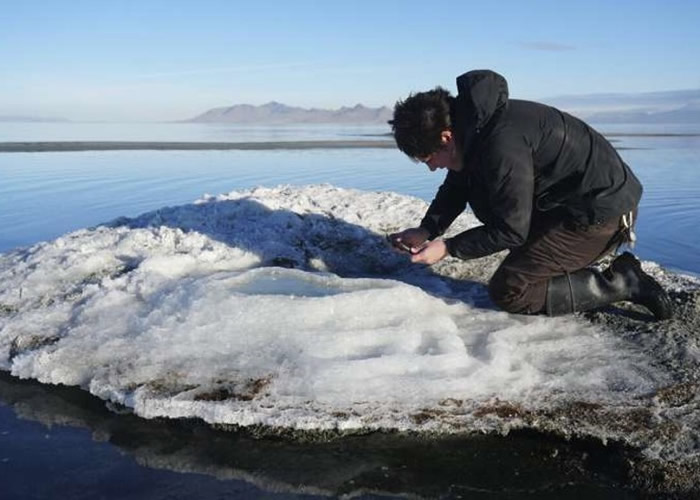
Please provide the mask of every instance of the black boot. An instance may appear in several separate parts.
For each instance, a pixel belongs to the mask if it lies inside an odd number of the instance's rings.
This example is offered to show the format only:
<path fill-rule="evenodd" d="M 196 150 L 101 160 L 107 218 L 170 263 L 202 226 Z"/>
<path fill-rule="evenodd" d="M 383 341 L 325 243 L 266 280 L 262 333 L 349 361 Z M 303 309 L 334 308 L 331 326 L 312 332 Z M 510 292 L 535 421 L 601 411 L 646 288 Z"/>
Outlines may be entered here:
<path fill-rule="evenodd" d="M 620 301 L 628 301 L 645 306 L 659 320 L 669 319 L 672 315 L 673 307 L 671 299 L 655 279 L 644 273 L 638 260 L 630 252 L 625 252 L 616 258 L 606 270 L 602 272 L 587 268 L 565 275 L 549 279 L 545 308 L 548 315 L 553 316 L 592 309 Z"/>

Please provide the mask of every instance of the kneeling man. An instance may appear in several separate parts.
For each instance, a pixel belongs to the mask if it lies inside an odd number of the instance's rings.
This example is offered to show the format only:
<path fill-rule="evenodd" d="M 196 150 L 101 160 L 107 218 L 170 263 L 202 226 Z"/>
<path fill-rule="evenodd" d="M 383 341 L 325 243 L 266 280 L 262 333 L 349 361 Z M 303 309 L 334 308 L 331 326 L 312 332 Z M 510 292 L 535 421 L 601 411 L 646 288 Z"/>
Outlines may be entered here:
<path fill-rule="evenodd" d="M 644 305 L 658 320 L 671 318 L 673 302 L 653 277 L 643 272 L 637 258 L 625 251 L 603 272 L 587 267 L 634 237 L 633 228 L 643 186 L 608 141 L 584 122 L 555 108 L 538 103 L 508 98 L 507 80 L 493 71 L 481 70 L 466 73 L 457 78 L 458 95 L 454 97 L 443 88 L 414 94 L 396 104 L 391 125 L 398 148 L 415 161 L 425 163 L 432 172 L 445 167 L 447 175 L 419 226 L 391 235 L 394 244 L 410 252 L 414 263 L 434 264 L 449 255 L 462 259 L 474 259 L 507 249 L 511 251 L 490 280 L 489 293 L 495 304 L 508 312 L 529 314 L 542 313 L 553 315 L 582 311 L 625 300 Z M 468 204 L 483 224 L 447 239 L 439 238 Z"/>

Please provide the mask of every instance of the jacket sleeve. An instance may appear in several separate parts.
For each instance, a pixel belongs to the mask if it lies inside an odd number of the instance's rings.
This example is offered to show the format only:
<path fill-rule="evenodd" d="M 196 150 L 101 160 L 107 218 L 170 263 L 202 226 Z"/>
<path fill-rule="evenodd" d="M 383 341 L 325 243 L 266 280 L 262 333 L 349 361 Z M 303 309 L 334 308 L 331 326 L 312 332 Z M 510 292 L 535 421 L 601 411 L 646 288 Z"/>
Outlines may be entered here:
<path fill-rule="evenodd" d="M 466 176 L 454 171 L 449 171 L 444 180 L 420 224 L 420 227 L 427 229 L 431 240 L 438 236 L 443 234 L 461 212 L 465 209 L 468 198 L 468 188 L 466 180 Z"/>
<path fill-rule="evenodd" d="M 468 230 L 446 240 L 447 251 L 451 255 L 465 260 L 482 257 L 503 250 L 521 246 L 527 239 L 529 233 L 533 203 L 534 187 L 534 170 L 532 152 L 524 141 L 504 147 L 494 145 L 484 154 L 482 168 L 487 192 L 485 193 L 490 211 L 485 224 Z"/>

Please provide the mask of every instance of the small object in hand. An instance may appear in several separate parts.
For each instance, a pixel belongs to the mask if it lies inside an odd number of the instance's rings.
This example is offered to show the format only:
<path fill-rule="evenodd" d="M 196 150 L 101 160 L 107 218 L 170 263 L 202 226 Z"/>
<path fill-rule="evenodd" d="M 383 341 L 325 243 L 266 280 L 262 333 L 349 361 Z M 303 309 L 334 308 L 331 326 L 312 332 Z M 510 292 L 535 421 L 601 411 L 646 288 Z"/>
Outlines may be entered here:
<path fill-rule="evenodd" d="M 395 238 L 392 238 L 391 235 L 387 234 L 386 237 L 387 241 L 394 247 L 402 251 L 412 254 L 414 253 L 413 249 L 400 240 Z"/>

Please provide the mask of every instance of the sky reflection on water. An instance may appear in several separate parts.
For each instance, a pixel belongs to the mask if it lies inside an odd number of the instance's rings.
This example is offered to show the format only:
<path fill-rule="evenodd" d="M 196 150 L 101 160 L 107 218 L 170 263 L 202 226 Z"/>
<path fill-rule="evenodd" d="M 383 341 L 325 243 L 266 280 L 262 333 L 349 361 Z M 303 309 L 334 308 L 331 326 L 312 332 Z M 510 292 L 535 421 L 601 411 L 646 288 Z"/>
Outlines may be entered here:
<path fill-rule="evenodd" d="M 145 211 L 192 202 L 206 193 L 215 194 L 259 186 L 298 185 L 328 183 L 342 187 L 366 190 L 394 191 L 430 200 L 442 180 L 442 173 L 431 173 L 394 150 L 318 150 L 278 151 L 121 151 L 66 153 L 4 153 L 0 157 L 3 182 L 0 188 L 0 252 L 57 237 L 67 232 L 99 224 L 120 216 L 135 216 Z M 679 270 L 700 274 L 700 265 L 693 252 L 700 246 L 700 235 L 694 228 L 700 212 L 698 200 L 700 193 L 700 136 L 651 137 L 622 135 L 615 138 L 617 147 L 643 183 L 645 190 L 641 205 L 636 252 L 642 257 Z M 280 140 L 309 137 L 307 129 L 283 128 Z M 196 139 L 216 136 L 209 127 L 194 133 L 187 128 L 177 133 Z M 315 126 L 311 128 L 315 138 L 337 136 L 338 130 L 329 131 Z M 171 124 L 147 136 L 173 139 Z M 94 136 L 124 138 L 109 127 Z M 627 126 L 634 133 L 649 133 L 649 126 Z M 376 132 L 377 128 L 355 128 L 356 133 Z M 626 129 L 621 126 L 608 126 L 613 134 Z M 676 131 L 687 133 L 695 128 L 683 126 Z M 271 137 L 256 129 L 258 137 Z M 245 133 L 233 139 L 245 140 Z"/>

